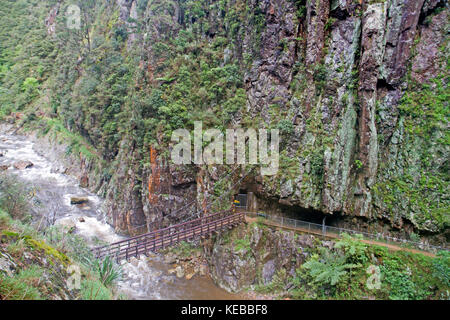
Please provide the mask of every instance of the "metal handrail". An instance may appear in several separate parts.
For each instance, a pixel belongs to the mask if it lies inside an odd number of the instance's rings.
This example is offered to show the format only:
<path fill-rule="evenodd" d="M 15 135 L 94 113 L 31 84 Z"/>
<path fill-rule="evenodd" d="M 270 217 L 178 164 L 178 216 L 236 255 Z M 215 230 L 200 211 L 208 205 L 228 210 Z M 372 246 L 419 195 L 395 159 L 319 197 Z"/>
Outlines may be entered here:
<path fill-rule="evenodd" d="M 292 226 L 299 227 L 302 225 L 309 230 L 304 230 L 311 232 L 311 228 L 312 229 L 320 230 L 325 236 L 328 230 L 332 231 L 335 230 L 334 234 L 341 235 L 341 233 L 358 234 L 370 239 L 390 241 L 393 243 L 397 243 L 410 244 L 421 250 L 425 250 L 425 248 L 431 249 L 436 251 L 441 250 L 450 251 L 448 248 L 439 246 L 434 246 L 426 243 L 416 242 L 400 238 L 391 237 L 381 234 L 375 234 L 343 228 L 329 226 L 325 226 L 324 229 L 322 224 L 318 224 L 300 220 L 283 217 L 279 217 L 259 212 L 245 212 L 246 215 L 260 217 L 264 218 L 268 220 L 275 221 L 279 223 L 283 226 Z"/>
<path fill-rule="evenodd" d="M 105 245 L 93 248 L 93 250 L 100 250 L 106 248 L 108 248 L 114 245 L 118 245 L 123 243 L 127 243 L 143 238 L 148 237 L 152 235 L 156 235 L 161 232 L 168 230 L 177 226 L 187 225 L 190 224 L 201 221 L 204 219 L 209 219 L 218 216 L 218 215 L 222 215 L 228 211 L 222 211 L 217 213 L 188 221 L 172 226 L 160 229 L 147 233 L 115 242 L 115 243 Z"/>
<path fill-rule="evenodd" d="M 224 227 L 231 226 L 244 221 L 245 214 L 241 212 L 230 215 L 224 215 L 225 212 L 221 212 L 207 216 L 162 229 L 154 231 L 150 233 L 119 241 L 105 246 L 94 248 L 92 250 L 97 258 L 102 258 L 108 255 L 114 257 L 118 260 L 121 258 L 127 258 L 151 251 L 155 251 L 159 249 L 179 242 L 186 239 L 207 235 Z"/>

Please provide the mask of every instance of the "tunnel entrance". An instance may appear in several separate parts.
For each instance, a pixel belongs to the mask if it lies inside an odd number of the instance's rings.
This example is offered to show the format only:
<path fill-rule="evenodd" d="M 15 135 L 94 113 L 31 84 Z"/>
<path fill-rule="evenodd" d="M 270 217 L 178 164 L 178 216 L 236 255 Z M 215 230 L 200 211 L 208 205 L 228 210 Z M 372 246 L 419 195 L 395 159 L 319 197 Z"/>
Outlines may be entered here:
<path fill-rule="evenodd" d="M 291 219 L 298 220 L 311 223 L 329 226 L 338 226 L 339 222 L 342 218 L 341 214 L 337 212 L 333 214 L 328 214 L 321 211 L 310 208 L 306 208 L 294 205 L 286 204 L 278 199 L 264 199 L 257 197 L 257 212 L 268 214 Z"/>
<path fill-rule="evenodd" d="M 235 195 L 235 204 L 236 208 L 245 209 L 243 210 L 247 209 L 248 205 L 248 195 L 245 191 L 245 194 L 241 189 L 237 195 Z"/>
<path fill-rule="evenodd" d="M 280 204 L 278 204 L 282 216 L 288 218 L 318 224 L 323 224 L 325 221 L 325 225 L 330 226 L 334 225 L 338 219 L 337 215 L 326 214 L 321 211 L 309 208 L 304 208 L 296 206 L 291 206 Z"/>

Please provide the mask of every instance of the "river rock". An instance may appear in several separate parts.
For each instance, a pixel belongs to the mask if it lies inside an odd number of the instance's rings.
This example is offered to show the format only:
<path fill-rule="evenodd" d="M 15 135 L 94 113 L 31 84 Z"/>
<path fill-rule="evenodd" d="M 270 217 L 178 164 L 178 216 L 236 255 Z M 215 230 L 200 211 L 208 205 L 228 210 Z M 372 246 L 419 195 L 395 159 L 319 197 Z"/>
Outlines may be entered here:
<path fill-rule="evenodd" d="M 176 269 L 169 269 L 168 272 L 168 274 L 172 274 L 176 273 Z"/>
<path fill-rule="evenodd" d="M 9 167 L 9 165 L 0 165 L 0 171 L 6 171 Z"/>
<path fill-rule="evenodd" d="M 176 274 L 176 276 L 179 278 L 183 278 L 185 274 L 185 273 L 184 269 L 180 266 L 178 266 L 175 268 Z"/>
<path fill-rule="evenodd" d="M 27 160 L 25 161 L 22 160 L 20 161 L 15 162 L 13 166 L 17 169 L 20 170 L 26 169 L 32 167 L 34 164 L 30 161 Z"/>
<path fill-rule="evenodd" d="M 266 284 L 270 283 L 280 270 L 284 269 L 286 275 L 293 275 L 295 272 L 306 259 L 305 249 L 315 247 L 310 238 L 314 239 L 314 237 L 309 235 L 298 235 L 293 232 L 278 232 L 269 228 L 261 227 L 257 225 L 242 225 L 229 232 L 226 239 L 219 237 L 215 242 L 212 247 L 208 248 L 209 254 L 205 257 L 208 259 L 210 275 L 215 282 L 221 287 L 231 292 L 238 292 L 249 287 L 262 280 Z M 236 246 L 236 240 L 248 238 L 248 243 L 243 250 L 242 246 Z"/>
<path fill-rule="evenodd" d="M 73 204 L 80 204 L 87 203 L 89 201 L 87 197 L 71 197 L 70 203 Z"/>
<path fill-rule="evenodd" d="M 195 275 L 195 273 L 190 273 L 185 276 L 186 280 L 188 280 L 192 279 Z"/>
<path fill-rule="evenodd" d="M 85 222 L 85 218 L 84 217 L 81 217 L 77 220 L 80 220 L 78 221 L 82 223 Z"/>

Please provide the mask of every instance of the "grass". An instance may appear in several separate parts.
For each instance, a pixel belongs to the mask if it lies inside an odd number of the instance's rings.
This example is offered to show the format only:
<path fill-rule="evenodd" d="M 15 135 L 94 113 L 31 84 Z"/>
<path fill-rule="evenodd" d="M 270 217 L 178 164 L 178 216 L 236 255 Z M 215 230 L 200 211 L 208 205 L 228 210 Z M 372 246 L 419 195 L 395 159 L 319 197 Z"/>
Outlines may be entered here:
<path fill-rule="evenodd" d="M 56 297 L 89 300 L 98 300 L 113 299 L 114 283 L 120 275 L 118 268 L 111 261 L 95 262 L 88 266 L 84 265 L 81 269 L 81 288 L 69 292 L 66 281 L 70 278 L 66 267 L 89 256 L 86 252 L 87 245 L 82 238 L 69 234 L 65 234 L 55 226 L 45 233 L 38 232 L 33 226 L 11 218 L 7 212 L 0 208 L 0 235 L 2 239 L 1 250 L 9 255 L 17 266 L 16 271 L 11 277 L 0 271 L 0 300 L 33 300 L 52 299 Z"/>
<path fill-rule="evenodd" d="M 28 268 L 20 271 L 18 274 L 13 277 L 9 277 L 5 275 L 0 274 L 0 300 L 41 300 L 43 299 L 40 292 L 38 288 L 40 281 L 40 279 L 44 271 L 40 266 L 33 265 Z"/>

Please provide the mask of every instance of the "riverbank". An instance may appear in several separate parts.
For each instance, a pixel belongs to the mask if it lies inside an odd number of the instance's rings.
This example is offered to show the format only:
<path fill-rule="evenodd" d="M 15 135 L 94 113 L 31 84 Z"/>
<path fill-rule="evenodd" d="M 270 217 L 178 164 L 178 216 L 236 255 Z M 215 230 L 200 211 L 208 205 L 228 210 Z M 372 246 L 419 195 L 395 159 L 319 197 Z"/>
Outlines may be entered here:
<path fill-rule="evenodd" d="M 89 262 L 93 261 L 87 242 L 83 238 L 67 232 L 64 228 L 53 227 L 44 231 L 36 230 L 34 226 L 22 221 L 14 219 L 2 209 L 0 210 L 0 300 L 101 300 L 122 299 L 127 298 L 120 293 L 115 283 L 107 281 L 102 270 Z"/>
<path fill-rule="evenodd" d="M 68 227 L 74 235 L 80 236 L 90 247 L 103 243 L 113 242 L 123 238 L 108 223 L 107 215 L 104 208 L 104 200 L 88 188 L 81 186 L 78 178 L 70 175 L 72 171 L 77 171 L 78 162 L 69 155 L 65 155 L 61 161 L 57 156 L 65 148 L 64 144 L 55 144 L 50 149 L 45 149 L 52 141 L 45 141 L 45 137 L 40 137 L 34 132 L 28 131 L 26 136 L 10 135 L 16 130 L 11 126 L 3 126 L 0 139 L 0 147 L 4 152 L 4 156 L 0 158 L 0 164 L 8 167 L 4 173 L 13 175 L 28 186 L 32 192 L 29 214 L 34 226 L 41 225 L 44 229 L 55 224 Z M 168 272 L 171 268 L 170 264 L 165 263 L 163 255 L 154 255 L 122 264 L 123 276 L 117 283 L 118 291 L 130 299 L 235 299 L 243 297 L 229 293 L 222 289 L 218 288 L 208 276 L 199 274 L 191 279 L 179 278 L 174 274 Z M 16 162 L 30 160 L 33 164 L 30 168 L 16 169 L 12 164 Z M 79 205 L 71 204 L 71 196 L 81 196 L 87 198 L 87 202 Z"/>

